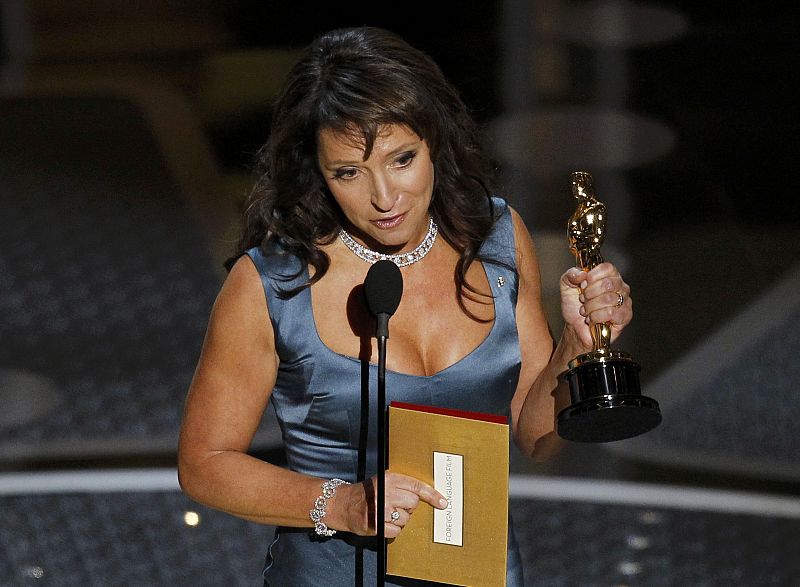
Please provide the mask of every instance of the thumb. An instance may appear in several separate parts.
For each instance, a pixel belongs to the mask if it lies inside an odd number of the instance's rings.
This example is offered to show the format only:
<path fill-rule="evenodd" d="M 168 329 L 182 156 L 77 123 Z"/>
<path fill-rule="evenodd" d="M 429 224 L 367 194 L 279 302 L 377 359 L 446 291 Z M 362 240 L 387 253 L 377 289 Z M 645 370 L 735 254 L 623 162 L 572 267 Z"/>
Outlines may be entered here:
<path fill-rule="evenodd" d="M 562 274 L 561 283 L 562 291 L 565 290 L 580 288 L 584 286 L 586 281 L 586 272 L 577 267 L 572 267 Z"/>

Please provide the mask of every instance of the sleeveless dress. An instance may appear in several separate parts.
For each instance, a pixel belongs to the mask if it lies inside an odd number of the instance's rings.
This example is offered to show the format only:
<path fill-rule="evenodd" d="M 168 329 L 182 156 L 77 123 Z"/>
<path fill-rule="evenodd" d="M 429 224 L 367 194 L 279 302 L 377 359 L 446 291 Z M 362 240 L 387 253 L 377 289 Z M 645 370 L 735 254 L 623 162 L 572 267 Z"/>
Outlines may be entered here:
<path fill-rule="evenodd" d="M 272 244 L 265 254 L 258 247 L 247 251 L 262 278 L 280 360 L 277 379 L 271 398 L 282 433 L 288 465 L 292 470 L 324 479 L 337 477 L 353 483 L 376 474 L 376 424 L 377 366 L 333 351 L 320 340 L 313 315 L 309 287 L 289 299 L 280 299 L 277 289 L 287 289 L 308 280 L 307 267 L 292 281 L 280 280 L 301 268 L 298 257 L 281 253 L 280 245 Z M 505 201 L 493 197 L 496 223 L 481 249 L 481 257 L 503 262 L 506 266 L 486 262 L 482 263 L 495 298 L 495 321 L 487 337 L 470 354 L 444 370 L 430 376 L 417 376 L 386 370 L 386 402 L 397 401 L 509 416 L 510 401 L 516 389 L 521 362 L 515 316 L 518 281 L 516 271 L 513 224 Z M 374 539 L 338 531 L 331 539 L 315 536 L 313 529 L 279 527 L 269 548 L 264 569 L 265 584 L 274 587 L 325 585 L 333 587 L 372 586 L 376 584 L 376 557 Z M 507 586 L 522 586 L 522 566 L 513 530 L 509 519 Z M 386 585 L 419 585 L 423 583 L 387 576 Z M 486 479 L 487 483 L 504 483 L 506 479 Z"/>

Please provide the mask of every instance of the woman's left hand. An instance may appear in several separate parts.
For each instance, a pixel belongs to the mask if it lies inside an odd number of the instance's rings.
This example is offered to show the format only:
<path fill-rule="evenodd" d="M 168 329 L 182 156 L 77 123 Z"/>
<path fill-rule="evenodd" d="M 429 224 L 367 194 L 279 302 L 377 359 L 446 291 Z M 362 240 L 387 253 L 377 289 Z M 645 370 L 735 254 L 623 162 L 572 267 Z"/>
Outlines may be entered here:
<path fill-rule="evenodd" d="M 587 273 L 575 266 L 563 274 L 560 283 L 562 314 L 568 328 L 574 330 L 580 341 L 587 349 L 593 346 L 590 327 L 593 324 L 609 323 L 612 341 L 632 319 L 633 313 L 630 288 L 613 264 L 604 262 Z"/>

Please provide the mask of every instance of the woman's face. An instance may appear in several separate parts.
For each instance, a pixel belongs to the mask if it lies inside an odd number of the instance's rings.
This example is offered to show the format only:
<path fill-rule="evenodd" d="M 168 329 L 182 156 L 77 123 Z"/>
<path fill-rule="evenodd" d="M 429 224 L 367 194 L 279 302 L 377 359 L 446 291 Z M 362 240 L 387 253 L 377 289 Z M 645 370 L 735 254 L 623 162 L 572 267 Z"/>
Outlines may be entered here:
<path fill-rule="evenodd" d="M 404 125 L 388 125 L 381 128 L 369 157 L 364 161 L 364 149 L 360 134 L 337 133 L 329 129 L 320 130 L 317 143 L 318 163 L 330 191 L 346 217 L 348 224 L 345 228 L 357 239 L 368 247 L 384 252 L 403 252 L 414 249 L 423 239 L 428 229 L 428 212 L 434 184 L 434 169 L 427 143 Z"/>

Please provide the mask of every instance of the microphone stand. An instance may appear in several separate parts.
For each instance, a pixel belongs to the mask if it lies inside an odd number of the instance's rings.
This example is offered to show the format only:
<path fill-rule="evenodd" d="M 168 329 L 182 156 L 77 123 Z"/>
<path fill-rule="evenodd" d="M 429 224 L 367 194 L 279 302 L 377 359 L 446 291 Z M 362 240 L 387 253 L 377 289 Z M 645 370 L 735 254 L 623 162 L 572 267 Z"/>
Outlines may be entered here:
<path fill-rule="evenodd" d="M 386 548 L 384 515 L 385 505 L 386 437 L 386 399 L 385 382 L 386 360 L 386 342 L 389 337 L 388 324 L 390 318 L 398 308 L 402 296 L 403 282 L 401 273 L 398 266 L 390 260 L 383 259 L 372 264 L 364 281 L 364 294 L 367 307 L 376 319 L 376 337 L 378 344 L 378 366 L 377 411 L 377 484 L 376 515 L 377 585 L 381 587 L 385 586 L 386 562 Z"/>
<path fill-rule="evenodd" d="M 386 558 L 385 523 L 384 519 L 385 511 L 386 432 L 386 404 L 385 381 L 386 357 L 386 342 L 388 338 L 388 314 L 382 313 L 377 315 L 378 325 L 377 331 L 378 353 L 378 381 L 376 406 L 377 414 L 377 488 L 376 524 L 377 536 L 377 585 L 381 587 L 385 586 Z"/>

